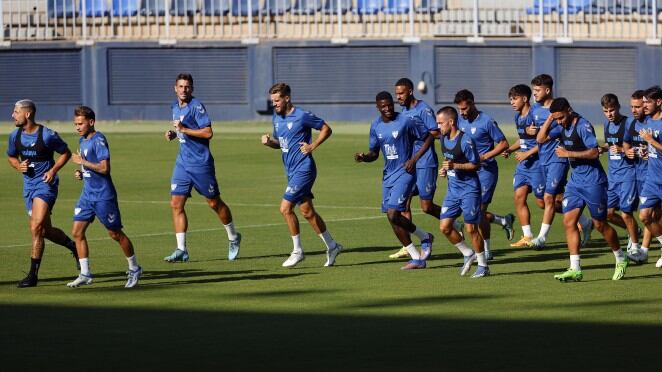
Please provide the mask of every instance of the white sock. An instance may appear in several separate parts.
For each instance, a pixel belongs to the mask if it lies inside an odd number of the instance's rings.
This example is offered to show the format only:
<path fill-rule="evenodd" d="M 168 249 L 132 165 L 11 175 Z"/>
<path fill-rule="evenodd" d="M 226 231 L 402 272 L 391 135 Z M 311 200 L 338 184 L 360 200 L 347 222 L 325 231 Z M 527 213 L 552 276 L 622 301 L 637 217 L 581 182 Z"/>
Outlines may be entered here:
<path fill-rule="evenodd" d="M 641 246 L 640 249 L 641 252 L 647 256 L 648 254 L 649 249 L 650 248 Z"/>
<path fill-rule="evenodd" d="M 530 225 L 524 225 L 526 226 L 522 226 L 523 235 L 526 237 L 531 238 L 533 237 L 532 231 Z"/>
<path fill-rule="evenodd" d="M 467 246 L 464 240 L 456 244 L 455 245 L 462 254 L 464 256 L 469 256 L 473 254 L 473 250 Z"/>
<path fill-rule="evenodd" d="M 657 242 L 660 242 L 662 245 L 662 236 L 659 236 L 655 238 L 659 241 Z"/>
<path fill-rule="evenodd" d="M 186 251 L 186 232 L 181 232 L 183 233 L 177 233 L 175 234 L 177 243 L 177 249 L 184 251 Z"/>
<path fill-rule="evenodd" d="M 138 269 L 139 267 L 135 253 L 133 256 L 129 257 L 126 258 L 128 262 L 129 269 L 130 271 L 134 271 Z"/>
<path fill-rule="evenodd" d="M 505 226 L 507 223 L 505 216 L 501 216 L 494 214 L 493 213 L 494 219 L 493 223 L 496 224 L 503 226 Z"/>
<path fill-rule="evenodd" d="M 337 243 L 332 237 L 328 230 L 318 235 L 324 243 L 328 250 L 336 247 Z"/>
<path fill-rule="evenodd" d="M 612 251 L 616 259 L 616 263 L 620 263 L 625 261 L 625 255 L 622 249 L 620 247 L 618 250 L 614 250 Z"/>
<path fill-rule="evenodd" d="M 300 241 L 300 235 L 298 234 L 294 236 L 292 236 L 293 245 L 293 249 L 292 253 L 303 253 L 303 248 Z"/>
<path fill-rule="evenodd" d="M 89 276 L 91 275 L 89 267 L 89 258 L 80 258 L 79 260 L 80 266 L 81 268 L 80 273 L 84 275 Z"/>
<path fill-rule="evenodd" d="M 423 230 L 418 227 L 416 227 L 414 234 L 421 240 L 427 239 L 429 236 L 428 232 L 427 232 Z"/>
<path fill-rule="evenodd" d="M 233 222 L 228 223 L 230 224 L 224 225 L 224 227 L 228 236 L 228 240 L 233 241 L 237 239 L 237 235 L 234 224 Z"/>
<path fill-rule="evenodd" d="M 489 255 L 490 251 L 490 239 L 485 239 L 484 241 L 483 239 L 484 245 L 484 252 Z"/>
<path fill-rule="evenodd" d="M 578 271 L 581 271 L 580 259 L 580 255 L 570 255 L 570 261 L 571 269 Z"/>
<path fill-rule="evenodd" d="M 481 253 L 477 253 L 477 261 L 479 266 L 487 267 L 487 261 L 485 252 L 479 252 Z"/>
<path fill-rule="evenodd" d="M 541 229 L 538 238 L 540 240 L 545 241 L 548 234 L 550 230 L 551 225 L 543 223 L 542 225 L 541 223 Z"/>
<path fill-rule="evenodd" d="M 579 219 L 579 221 L 578 221 L 582 227 L 588 226 L 592 221 L 591 219 L 582 214 L 580 214 Z"/>
<path fill-rule="evenodd" d="M 416 248 L 412 242 L 410 245 L 406 246 L 406 248 L 411 258 L 415 260 L 419 260 L 420 258 L 420 254 L 418 250 Z"/>

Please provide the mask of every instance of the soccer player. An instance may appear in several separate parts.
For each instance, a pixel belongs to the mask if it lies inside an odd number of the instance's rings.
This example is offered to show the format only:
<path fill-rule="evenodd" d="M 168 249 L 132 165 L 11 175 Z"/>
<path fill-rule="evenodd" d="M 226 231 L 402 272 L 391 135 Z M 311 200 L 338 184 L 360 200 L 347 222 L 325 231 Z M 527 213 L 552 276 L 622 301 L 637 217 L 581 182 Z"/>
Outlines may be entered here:
<path fill-rule="evenodd" d="M 519 84 L 510 89 L 509 94 L 510 104 L 516 112 L 515 121 L 519 140 L 504 151 L 503 156 L 507 158 L 511 153 L 515 153 L 514 157 L 518 162 L 513 179 L 514 199 L 516 213 L 522 227 L 523 235 L 520 240 L 509 245 L 513 247 L 520 248 L 526 247 L 533 238 L 530 222 L 530 210 L 527 203 L 527 195 L 533 192 L 538 206 L 544 209 L 544 179 L 538 153 L 539 149 L 535 134 L 527 134 L 527 128 L 536 125 L 530 107 L 531 90 L 527 85 Z"/>
<path fill-rule="evenodd" d="M 570 269 L 553 277 L 561 282 L 572 281 L 581 281 L 583 277 L 580 262 L 580 237 L 578 225 L 578 221 L 584 207 L 588 207 L 594 228 L 600 232 L 611 248 L 616 260 L 615 270 L 612 280 L 620 280 L 625 274 L 628 263 L 628 259 L 620 247 L 616 233 L 606 220 L 607 216 L 607 177 L 598 159 L 599 154 L 596 136 L 592 125 L 585 119 L 573 111 L 567 99 L 560 97 L 555 99 L 550 106 L 550 117 L 540 129 L 541 135 L 546 137 L 551 127 L 553 122 L 562 127 L 561 134 L 561 146 L 556 147 L 555 154 L 562 159 L 567 159 L 572 169 L 571 175 L 566 187 L 562 203 L 566 239 L 570 256 Z"/>
<path fill-rule="evenodd" d="M 180 145 L 171 180 L 171 206 L 177 247 L 172 254 L 163 259 L 168 262 L 185 262 L 189 260 L 189 255 L 186 244 L 186 234 L 188 227 L 188 221 L 185 209 L 187 198 L 191 196 L 191 191 L 194 187 L 197 192 L 204 196 L 209 206 L 221 221 L 226 231 L 229 242 L 228 260 L 234 260 L 239 255 L 241 236 L 235 229 L 230 208 L 224 202 L 220 197 L 220 193 L 215 174 L 214 160 L 209 148 L 209 142 L 213 135 L 210 119 L 205 107 L 197 98 L 193 97 L 193 77 L 187 73 L 181 73 L 176 77 L 174 89 L 177 97 L 171 105 L 174 130 L 168 130 L 165 134 L 166 140 L 171 141 L 176 138 Z"/>
<path fill-rule="evenodd" d="M 96 216 L 106 228 L 110 237 L 118 242 L 128 262 L 127 281 L 124 288 L 132 288 L 137 284 L 143 269 L 138 265 L 133 246 L 130 240 L 122 230 L 122 226 L 116 191 L 110 173 L 110 154 L 107 140 L 102 133 L 95 130 L 95 113 L 90 107 L 80 106 L 74 109 L 74 126 L 80 136 L 78 153 L 73 154 L 72 161 L 79 165 L 81 169 L 75 171 L 75 178 L 83 181 L 83 188 L 79 199 L 75 207 L 72 234 L 76 242 L 81 270 L 79 276 L 66 285 L 71 288 L 91 284 L 93 280 L 89 265 L 89 252 L 88 243 L 85 232 Z"/>
<path fill-rule="evenodd" d="M 508 141 L 496 122 L 490 116 L 476 108 L 474 96 L 469 90 L 464 89 L 456 93 L 454 101 L 461 116 L 458 121 L 458 128 L 473 139 L 481 159 L 481 167 L 478 173 L 481 186 L 481 210 L 483 214 L 479 225 L 481 234 L 483 238 L 485 255 L 488 260 L 492 258 L 490 243 L 491 231 L 490 222 L 500 225 L 505 232 L 508 240 L 513 240 L 513 225 L 514 216 L 510 214 L 502 216 L 487 212 L 488 207 L 491 202 L 498 180 L 498 167 L 495 157 L 500 154 L 509 147 Z"/>
<path fill-rule="evenodd" d="M 412 194 L 407 201 L 407 208 L 403 215 L 411 220 L 411 201 L 414 195 L 418 195 L 420 200 L 420 205 L 423 212 L 432 216 L 438 219 L 441 212 L 441 207 L 433 202 L 433 200 L 436 189 L 436 183 L 438 175 L 438 158 L 432 143 L 437 136 L 438 130 L 433 109 L 426 103 L 420 99 L 416 99 L 413 93 L 414 88 L 413 83 L 409 78 L 400 78 L 395 85 L 395 96 L 398 104 L 402 106 L 402 113 L 411 119 L 417 125 L 421 127 L 421 131 L 428 131 L 431 135 L 426 138 L 430 143 L 428 149 L 416 163 L 416 184 Z M 391 258 L 397 258 L 406 257 L 409 255 L 405 247 L 402 247 L 399 251 L 389 256 Z M 412 150 L 413 154 L 416 154 L 424 144 L 424 141 L 416 140 Z M 430 239 L 434 240 L 432 234 Z"/>
<path fill-rule="evenodd" d="M 636 177 L 635 160 L 627 157 L 625 153 L 632 149 L 632 132 L 635 121 L 628 118 L 620 113 L 620 104 L 617 96 L 611 93 L 603 95 L 601 102 L 602 110 L 606 118 L 604 125 L 604 137 L 606 143 L 598 148 L 600 153 L 608 152 L 608 206 L 607 219 L 610 223 L 627 230 L 632 249 L 636 251 L 639 246 L 638 228 L 632 212 L 637 208 L 638 196 L 636 185 Z M 616 210 L 621 210 L 621 215 L 616 214 Z"/>
<path fill-rule="evenodd" d="M 280 149 L 288 181 L 280 206 L 280 212 L 286 221 L 293 243 L 293 249 L 287 260 L 283 262 L 282 267 L 293 267 L 305 259 L 304 250 L 300 240 L 300 227 L 298 219 L 294 211 L 294 206 L 298 205 L 303 216 L 322 240 L 326 247 L 326 267 L 333 266 L 337 256 L 344 248 L 333 239 L 324 221 L 314 208 L 312 190 L 317 174 L 316 164 L 311 153 L 332 135 L 332 128 L 322 119 L 309 112 L 294 106 L 291 100 L 291 88 L 286 83 L 277 83 L 270 88 L 269 92 L 274 110 L 272 135 L 266 134 L 261 137 L 262 144 L 275 149 Z M 312 142 L 312 129 L 320 131 L 316 139 Z"/>
<path fill-rule="evenodd" d="M 38 282 L 38 272 L 40 267 L 44 249 L 44 238 L 49 240 L 68 249 L 78 262 L 75 244 L 63 231 L 51 225 L 51 214 L 57 198 L 59 181 L 58 172 L 67 162 L 71 158 L 71 153 L 67 145 L 56 132 L 35 122 L 36 106 L 32 100 L 24 99 L 16 102 L 13 110 L 12 117 L 17 128 L 10 134 L 7 149 L 8 161 L 11 166 L 23 175 L 23 196 L 29 219 L 28 221 L 32 237 L 31 264 L 27 276 L 17 283 L 19 288 L 34 287 Z M 61 154 L 54 160 L 54 152 Z"/>
<path fill-rule="evenodd" d="M 403 270 L 422 269 L 426 267 L 426 260 L 429 256 L 432 241 L 431 234 L 419 228 L 402 214 L 406 209 L 406 203 L 416 183 L 416 163 L 420 157 L 427 149 L 424 145 L 415 155 L 411 152 L 416 140 L 425 141 L 430 132 L 417 125 L 405 115 L 395 112 L 392 95 L 384 90 L 376 95 L 376 106 L 381 115 L 371 124 L 369 140 L 369 152 L 355 153 L 354 157 L 357 162 L 372 162 L 378 159 L 381 150 L 384 154 L 384 168 L 382 182 L 382 213 L 387 213 L 387 217 L 396 236 L 400 242 L 407 250 L 411 259 L 408 264 L 402 267 Z M 412 243 L 410 234 L 414 234 L 421 240 L 422 255 Z"/>
<path fill-rule="evenodd" d="M 640 195 L 640 219 L 654 237 L 662 244 L 662 227 L 659 220 L 660 212 L 660 204 L 662 200 L 662 183 L 658 176 L 662 171 L 662 141 L 659 136 L 662 131 L 662 89 L 656 86 L 650 88 L 645 91 L 644 100 L 644 109 L 645 113 L 648 117 L 645 128 L 640 129 L 640 135 L 648 144 L 648 174 L 655 176 L 647 178 Z M 646 262 L 648 254 L 648 252 L 642 248 L 639 257 L 637 257 L 639 262 Z M 662 268 L 662 256 L 656 263 L 656 268 Z"/>
<path fill-rule="evenodd" d="M 447 193 L 442 204 L 442 212 L 440 216 L 440 230 L 447 238 L 463 254 L 464 260 L 460 273 L 463 276 L 467 274 L 473 262 L 478 260 L 478 266 L 472 278 L 488 276 L 490 272 L 483 246 L 483 239 L 479 232 L 478 226 L 482 217 L 481 206 L 482 201 L 480 180 L 478 172 L 481 167 L 481 160 L 475 142 L 469 135 L 458 128 L 458 111 L 449 105 L 437 111 L 436 118 L 441 134 L 441 146 L 444 159 L 439 172 L 442 177 L 448 177 Z M 473 250 L 467 246 L 464 238 L 454 226 L 454 221 L 461 213 L 464 217 L 466 232 L 471 239 Z"/>

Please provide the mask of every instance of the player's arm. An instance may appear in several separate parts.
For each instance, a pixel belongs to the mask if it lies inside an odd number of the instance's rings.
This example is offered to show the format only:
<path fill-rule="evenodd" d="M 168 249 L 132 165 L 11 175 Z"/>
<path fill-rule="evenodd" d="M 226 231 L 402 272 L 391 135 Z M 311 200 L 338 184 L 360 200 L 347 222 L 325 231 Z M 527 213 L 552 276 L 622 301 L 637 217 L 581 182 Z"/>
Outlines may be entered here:
<path fill-rule="evenodd" d="M 547 117 L 547 118 L 543 124 L 540 128 L 536 137 L 536 141 L 540 144 L 542 144 L 546 142 L 550 139 L 549 137 L 549 133 L 552 121 L 552 117 L 551 115 Z"/>
<path fill-rule="evenodd" d="M 356 162 L 372 162 L 378 159 L 379 155 L 379 153 L 380 152 L 371 150 L 372 151 L 370 151 L 366 153 L 363 152 L 359 153 L 355 153 L 354 158 Z"/>
<path fill-rule="evenodd" d="M 434 137 L 432 131 L 427 134 L 423 143 L 420 148 L 404 165 L 406 171 L 412 173 L 415 168 L 416 163 L 420 158 L 430 147 L 434 141 Z"/>
<path fill-rule="evenodd" d="M 599 155 L 598 147 L 592 148 L 586 150 L 580 151 L 569 151 L 564 148 L 560 146 L 555 149 L 556 155 L 560 158 L 564 158 L 587 159 L 598 159 Z"/>
<path fill-rule="evenodd" d="M 533 147 L 527 151 L 521 152 L 517 152 L 515 155 L 515 159 L 519 162 L 521 162 L 538 153 L 539 151 L 539 147 L 535 146 Z"/>
<path fill-rule="evenodd" d="M 311 153 L 324 142 L 332 135 L 332 129 L 327 123 L 323 123 L 321 129 L 320 127 L 320 132 L 315 140 L 310 144 L 304 142 L 300 142 L 300 151 L 304 154 Z"/>
<path fill-rule="evenodd" d="M 83 166 L 85 168 L 95 172 L 101 174 L 105 175 L 109 173 L 110 169 L 110 164 L 108 159 L 104 159 L 97 163 L 93 163 L 86 160 L 81 156 L 80 152 L 76 152 L 78 153 L 72 155 L 72 161 L 76 164 Z"/>
<path fill-rule="evenodd" d="M 644 129 L 643 128 L 640 132 L 640 136 L 649 144 L 659 151 L 662 151 L 662 144 L 661 144 L 653 138 L 652 133 L 651 131 Z"/>
<path fill-rule="evenodd" d="M 261 143 L 266 146 L 274 149 L 278 149 L 280 148 L 280 144 L 278 140 L 272 138 L 270 134 L 263 134 L 261 138 Z"/>
<path fill-rule="evenodd" d="M 211 126 L 209 126 L 197 129 L 189 128 L 184 126 L 180 121 L 176 121 L 173 125 L 179 132 L 188 136 L 198 138 L 207 139 L 211 139 L 213 136 L 213 131 Z"/>
<path fill-rule="evenodd" d="M 72 154 L 68 147 L 58 156 L 58 157 L 55 161 L 53 167 L 43 174 L 42 180 L 47 183 L 51 183 L 54 179 L 58 171 L 68 162 L 72 155 Z"/>
<path fill-rule="evenodd" d="M 514 142 L 512 145 L 502 152 L 502 156 L 505 158 L 508 158 L 511 153 L 516 152 L 519 148 L 520 146 L 518 142 Z"/>
<path fill-rule="evenodd" d="M 505 150 L 509 148 L 509 144 L 507 140 L 507 139 L 504 138 L 495 145 L 493 149 L 481 155 L 481 161 L 485 161 L 493 158 L 505 151 Z"/>
<path fill-rule="evenodd" d="M 18 171 L 22 173 L 26 173 L 28 169 L 29 165 L 29 161 L 27 160 L 19 161 L 18 157 L 12 156 L 8 156 L 8 161 L 11 166 Z"/>

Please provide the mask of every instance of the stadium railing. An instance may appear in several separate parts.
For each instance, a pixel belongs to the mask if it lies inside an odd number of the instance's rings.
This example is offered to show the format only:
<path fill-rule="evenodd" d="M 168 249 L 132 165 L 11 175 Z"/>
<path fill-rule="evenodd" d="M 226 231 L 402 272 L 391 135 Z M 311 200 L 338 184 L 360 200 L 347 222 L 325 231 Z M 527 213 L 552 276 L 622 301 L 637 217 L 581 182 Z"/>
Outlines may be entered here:
<path fill-rule="evenodd" d="M 479 41 L 486 37 L 509 37 L 530 38 L 534 41 L 555 40 L 562 43 L 577 40 L 633 40 L 659 44 L 662 31 L 662 0 L 480 0 L 343 0 L 0 0 L 0 27 L 3 31 L 0 41 L 4 45 L 12 41 L 73 40 L 84 43 L 100 40 L 155 40 L 170 41 L 194 39 L 258 41 L 262 39 L 401 39 L 408 41 L 439 37 L 470 37 L 469 41 Z"/>

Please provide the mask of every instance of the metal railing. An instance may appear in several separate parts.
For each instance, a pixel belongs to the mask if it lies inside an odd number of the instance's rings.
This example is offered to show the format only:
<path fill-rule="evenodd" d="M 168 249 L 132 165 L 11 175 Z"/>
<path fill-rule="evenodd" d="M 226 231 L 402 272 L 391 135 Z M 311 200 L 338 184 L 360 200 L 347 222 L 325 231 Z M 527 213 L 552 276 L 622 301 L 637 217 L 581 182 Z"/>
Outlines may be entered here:
<path fill-rule="evenodd" d="M 329 39 L 336 42 L 343 42 L 349 39 L 402 39 L 406 42 L 415 42 L 423 38 L 446 37 L 467 37 L 470 42 L 481 42 L 487 37 L 527 37 L 534 41 L 553 40 L 564 43 L 580 40 L 631 40 L 659 44 L 661 34 L 662 0 L 295 0 L 0 0 L 0 46 L 13 41 L 74 40 L 82 43 L 106 40 L 159 40 L 164 43 L 193 39 L 224 40 L 240 40 L 251 43 L 264 39 Z"/>

